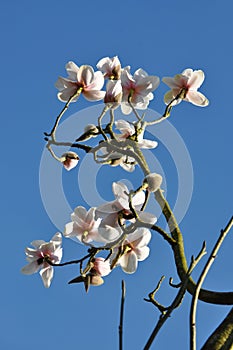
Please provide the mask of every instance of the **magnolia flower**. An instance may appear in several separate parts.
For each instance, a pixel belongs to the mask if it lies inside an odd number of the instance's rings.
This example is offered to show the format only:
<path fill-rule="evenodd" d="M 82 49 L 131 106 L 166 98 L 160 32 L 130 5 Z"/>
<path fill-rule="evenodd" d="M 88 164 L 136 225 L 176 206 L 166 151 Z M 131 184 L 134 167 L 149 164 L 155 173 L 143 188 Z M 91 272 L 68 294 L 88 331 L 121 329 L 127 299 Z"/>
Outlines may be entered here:
<path fill-rule="evenodd" d="M 67 63 L 66 68 L 68 74 L 68 78 L 59 77 L 55 85 L 60 92 L 58 94 L 58 99 L 64 102 L 67 102 L 71 96 L 72 96 L 80 89 L 85 98 L 90 101 L 97 101 L 103 99 L 105 95 L 105 91 L 100 91 L 104 84 L 104 79 L 103 74 L 99 71 L 95 72 L 91 66 L 87 65 L 83 65 L 79 67 L 73 62 L 71 61 Z M 73 102 L 77 101 L 78 97 L 78 96 L 72 99 L 72 103 Z"/>
<path fill-rule="evenodd" d="M 115 200 L 106 204 L 99 206 L 96 211 L 97 216 L 102 218 L 101 225 L 100 223 L 100 228 L 112 227 L 117 229 L 119 228 L 118 221 L 118 217 L 119 211 L 129 216 L 130 221 L 132 219 L 131 215 L 132 213 L 129 206 L 129 196 L 128 198 L 129 191 L 126 185 L 120 182 L 115 182 L 112 184 L 112 188 L 115 198 Z M 144 203 L 145 199 L 145 193 L 142 191 L 135 194 L 132 199 L 132 204 L 137 214 L 142 222 L 149 223 L 153 225 L 157 219 L 154 215 L 140 211 L 141 208 Z M 106 234 L 104 234 L 104 238 L 107 239 Z M 112 235 L 113 233 L 111 230 L 110 232 Z M 100 230 L 100 234 L 103 235 Z"/>
<path fill-rule="evenodd" d="M 130 66 L 127 66 L 122 70 L 121 75 L 121 80 L 123 91 L 122 105 L 121 106 L 123 114 L 130 114 L 132 110 L 128 102 L 130 97 L 131 104 L 133 104 L 134 108 L 139 109 L 146 109 L 148 105 L 150 100 L 154 97 L 152 92 L 158 87 L 159 83 L 159 78 L 156 76 L 150 76 L 141 68 L 136 71 L 133 76 L 130 73 Z"/>
<path fill-rule="evenodd" d="M 120 135 L 116 135 L 117 140 L 121 141 L 125 141 L 128 138 L 136 133 L 135 126 L 131 124 L 124 120 L 117 120 L 119 121 L 115 121 L 116 130 L 117 128 L 121 133 Z M 145 139 L 143 139 L 143 137 L 145 130 L 145 124 L 142 124 L 138 134 L 137 137 L 137 144 L 139 148 L 148 149 L 154 148 L 157 147 L 158 143 L 157 141 L 153 141 Z"/>
<path fill-rule="evenodd" d="M 95 220 L 95 214 L 96 208 L 91 208 L 87 211 L 83 206 L 77 206 L 71 216 L 72 221 L 65 225 L 64 236 L 69 238 L 72 237 L 76 237 L 80 241 L 85 244 L 93 241 L 99 242 L 103 242 L 103 238 L 99 235 L 98 230 L 100 223 L 100 219 Z"/>
<path fill-rule="evenodd" d="M 162 181 L 163 180 L 161 175 L 156 173 L 151 173 L 146 176 L 143 182 L 143 183 L 150 192 L 155 192 L 160 188 Z"/>
<path fill-rule="evenodd" d="M 112 79 L 116 80 L 120 79 L 121 71 L 121 64 L 117 56 L 116 56 L 112 58 L 107 57 L 103 58 L 97 63 L 97 68 L 105 75 L 103 76 L 110 78 L 108 79 Z"/>
<path fill-rule="evenodd" d="M 21 269 L 21 273 L 29 275 L 38 272 L 40 269 L 40 274 L 45 287 L 47 288 L 50 287 L 54 272 L 53 267 L 48 263 L 48 259 L 52 263 L 60 263 L 62 256 L 62 250 L 61 246 L 62 242 L 62 236 L 60 233 L 56 233 L 50 241 L 51 242 L 46 242 L 42 240 L 34 240 L 31 244 L 35 249 L 27 247 L 25 250 L 26 258 L 29 263 Z"/>
<path fill-rule="evenodd" d="M 69 284 L 78 283 L 84 283 L 84 285 L 86 292 L 88 292 L 90 285 L 97 286 L 101 285 L 105 282 L 101 276 L 105 276 L 109 274 L 111 271 L 110 265 L 110 261 L 105 259 L 101 257 L 97 257 L 99 258 L 94 258 L 92 262 L 91 263 L 92 267 L 87 275 L 82 275 L 75 278 L 70 281 L 69 280 Z"/>
<path fill-rule="evenodd" d="M 179 103 L 183 100 L 190 102 L 195 105 L 204 107 L 208 105 L 209 103 L 208 99 L 201 93 L 197 91 L 202 84 L 205 78 L 204 73 L 202 70 L 185 69 L 182 73 L 174 76 L 174 78 L 170 77 L 165 77 L 161 80 L 172 89 L 166 93 L 164 97 L 165 104 L 168 104 L 181 93 L 181 96 L 175 100 L 172 104 L 175 105 Z"/>
<path fill-rule="evenodd" d="M 151 232 L 146 228 L 138 228 L 132 233 L 127 235 L 127 237 L 121 246 L 121 250 L 125 253 L 117 260 L 117 264 L 121 266 L 124 272 L 129 273 L 129 274 L 134 273 L 137 269 L 138 261 L 142 261 L 146 259 L 149 255 L 150 250 L 148 246 L 151 238 Z M 112 255 L 111 260 L 113 262 L 116 257 L 118 252 L 118 248 L 115 248 Z"/>
<path fill-rule="evenodd" d="M 114 109 L 118 107 L 121 101 L 122 97 L 122 90 L 121 81 L 119 80 L 109 80 L 106 87 L 106 94 L 104 99 L 104 103 L 107 104 L 108 104 Z"/>
<path fill-rule="evenodd" d="M 64 168 L 68 171 L 69 171 L 74 168 L 78 164 L 79 160 L 79 159 L 78 155 L 74 152 L 70 152 L 72 151 L 68 152 L 67 152 L 62 155 L 62 161 Z"/>

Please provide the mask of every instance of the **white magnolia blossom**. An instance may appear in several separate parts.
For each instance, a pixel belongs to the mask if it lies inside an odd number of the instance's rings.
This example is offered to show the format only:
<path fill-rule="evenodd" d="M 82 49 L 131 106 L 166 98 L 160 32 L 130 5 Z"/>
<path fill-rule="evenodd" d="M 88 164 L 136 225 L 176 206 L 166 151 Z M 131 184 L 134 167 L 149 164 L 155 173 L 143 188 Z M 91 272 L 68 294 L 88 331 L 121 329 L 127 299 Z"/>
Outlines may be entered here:
<path fill-rule="evenodd" d="M 46 261 L 47 259 L 53 263 L 59 263 L 62 258 L 62 246 L 61 248 L 62 241 L 62 237 L 61 233 L 56 233 L 48 243 L 42 240 L 36 240 L 31 243 L 34 249 L 27 247 L 25 250 L 26 258 L 29 263 L 21 269 L 21 273 L 29 275 L 38 272 L 40 269 L 40 274 L 45 287 L 47 288 L 50 287 L 54 272 L 53 266 L 52 266 Z"/>
<path fill-rule="evenodd" d="M 103 242 L 103 238 L 100 235 L 98 231 L 101 220 L 99 219 L 95 220 L 95 214 L 96 208 L 91 208 L 87 211 L 83 206 L 77 206 L 71 216 L 72 221 L 65 225 L 64 236 L 68 238 L 74 237 L 78 239 L 81 243 L 89 243 L 93 241 L 99 242 Z"/>
<path fill-rule="evenodd" d="M 183 90 L 185 94 L 171 103 L 175 105 L 179 103 L 183 100 L 190 102 L 195 105 L 204 107 L 208 105 L 209 103 L 208 99 L 201 93 L 197 91 L 202 84 L 204 80 L 205 76 L 203 70 L 194 70 L 189 68 L 184 70 L 181 74 L 178 74 L 173 77 L 165 77 L 161 80 L 172 89 L 166 93 L 164 97 L 165 104 L 168 104 Z"/>
<path fill-rule="evenodd" d="M 100 226 L 104 231 L 99 230 L 100 234 L 103 235 L 104 239 L 107 240 L 109 239 L 110 241 L 117 238 L 121 234 L 121 230 L 119 230 L 118 217 L 119 212 L 123 212 L 124 214 L 128 215 L 132 214 L 129 205 L 129 196 L 128 198 L 129 191 L 126 185 L 120 182 L 115 182 L 112 184 L 112 188 L 115 198 L 115 200 L 102 205 L 97 208 L 96 213 L 98 217 L 102 218 Z M 142 222 L 148 223 L 152 225 L 158 220 L 154 215 L 140 210 L 145 200 L 145 194 L 142 190 L 141 192 L 136 193 L 132 199 L 132 204 L 138 216 Z M 111 228 L 115 228 L 118 232 L 114 232 Z"/>
<path fill-rule="evenodd" d="M 90 101 L 97 101 L 103 99 L 105 95 L 105 91 L 100 91 L 104 84 L 104 79 L 103 74 L 99 71 L 95 72 L 91 66 L 87 65 L 83 65 L 79 67 L 73 62 L 71 61 L 67 63 L 66 68 L 68 76 L 67 78 L 59 77 L 55 85 L 59 91 L 58 95 L 58 99 L 66 103 L 72 95 L 73 96 L 81 87 L 82 93 L 85 98 Z M 73 102 L 77 101 L 78 96 L 71 101 Z"/>
<path fill-rule="evenodd" d="M 104 99 L 104 103 L 109 105 L 114 109 L 118 107 L 121 101 L 122 97 L 122 88 L 121 81 L 119 80 L 109 80 L 106 86 L 106 94 Z"/>
<path fill-rule="evenodd" d="M 117 264 L 121 266 L 124 272 L 130 274 L 134 273 L 137 269 L 138 261 L 142 261 L 146 259 L 149 255 L 149 249 L 148 245 L 151 239 L 151 232 L 146 228 L 138 228 L 132 233 L 127 235 L 127 237 L 121 245 L 121 249 L 126 252 L 118 259 Z M 111 257 L 111 262 L 115 259 L 118 252 L 118 248 L 115 248 Z"/>
<path fill-rule="evenodd" d="M 112 57 L 114 58 L 107 57 L 103 58 L 97 63 L 97 67 L 104 75 L 104 76 L 109 78 L 110 79 L 114 79 L 118 80 L 120 78 L 121 70 L 121 64 L 117 56 Z"/>
<path fill-rule="evenodd" d="M 153 99 L 153 95 L 152 91 L 153 91 L 158 87 L 160 79 L 156 76 L 150 76 L 141 68 L 136 71 L 132 77 L 130 70 L 130 65 L 122 69 L 121 76 L 121 81 L 123 90 L 123 94 L 121 107 L 123 114 L 131 114 L 132 109 L 128 102 L 129 97 L 134 108 L 143 110 L 147 108 L 149 101 Z"/>
<path fill-rule="evenodd" d="M 120 134 L 116 134 L 116 138 L 120 141 L 124 141 L 131 136 L 135 134 L 135 126 L 124 120 L 119 120 L 114 122 L 117 130 L 118 130 L 122 133 Z M 159 142 L 145 139 L 143 139 L 143 137 L 145 130 L 145 124 L 143 125 L 142 123 L 140 132 L 137 136 L 137 144 L 139 148 L 148 149 L 154 148 L 158 146 L 158 143 Z"/>

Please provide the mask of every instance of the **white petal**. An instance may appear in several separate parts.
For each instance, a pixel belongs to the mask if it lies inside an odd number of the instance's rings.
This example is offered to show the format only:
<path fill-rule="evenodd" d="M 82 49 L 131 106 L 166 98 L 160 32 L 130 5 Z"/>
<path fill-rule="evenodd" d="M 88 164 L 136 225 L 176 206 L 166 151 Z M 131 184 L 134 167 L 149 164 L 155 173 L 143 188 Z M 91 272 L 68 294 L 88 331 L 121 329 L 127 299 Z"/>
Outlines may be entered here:
<path fill-rule="evenodd" d="M 185 100 L 186 100 L 197 106 L 205 107 L 206 106 L 210 103 L 209 102 L 208 100 L 202 93 L 194 91 L 189 91 L 187 92 Z"/>
<path fill-rule="evenodd" d="M 150 248 L 146 246 L 142 247 L 137 249 L 137 248 L 134 250 L 136 255 L 137 255 L 137 257 L 138 261 L 142 261 L 146 259 L 149 255 L 150 251 Z"/>
<path fill-rule="evenodd" d="M 94 71 L 92 67 L 88 65 L 84 65 L 82 66 L 81 66 L 78 72 L 78 82 L 82 83 L 84 86 L 84 87 L 88 86 L 93 82 L 94 78 Z"/>
<path fill-rule="evenodd" d="M 138 142 L 138 146 L 139 148 L 148 149 L 156 148 L 158 145 L 158 143 L 159 142 L 150 140 L 144 139 L 140 142 Z"/>
<path fill-rule="evenodd" d="M 195 70 L 188 81 L 189 88 L 192 90 L 197 90 L 202 84 L 204 80 L 205 76 L 203 71 L 201 70 Z"/>
<path fill-rule="evenodd" d="M 77 81 L 77 74 L 79 70 L 79 68 L 74 62 L 70 61 L 66 64 L 66 70 L 68 75 L 68 79 L 69 78 L 74 81 Z"/>
<path fill-rule="evenodd" d="M 137 213 L 141 221 L 149 224 L 154 225 L 157 221 L 157 217 L 154 215 L 150 213 L 139 211 L 137 211 Z"/>
<path fill-rule="evenodd" d="M 94 90 L 88 91 L 84 90 L 83 93 L 83 95 L 87 100 L 92 101 L 97 101 L 102 100 L 105 96 L 105 91 Z"/>
<path fill-rule="evenodd" d="M 122 268 L 124 272 L 130 274 L 134 273 L 137 269 L 138 264 L 138 260 L 136 255 L 134 251 L 130 251 L 132 252 L 126 254 L 121 257 L 120 261 L 119 261 Z"/>
<path fill-rule="evenodd" d="M 44 240 L 35 240 L 31 242 L 31 245 L 37 249 L 43 244 L 46 243 Z"/>
<path fill-rule="evenodd" d="M 54 271 L 54 270 L 52 266 L 51 266 L 41 269 L 40 273 L 43 283 L 46 288 L 49 288 L 53 277 Z"/>
<path fill-rule="evenodd" d="M 21 269 L 21 273 L 28 275 L 34 274 L 35 273 L 40 269 L 40 265 L 38 265 L 37 261 L 34 261 L 26 265 Z"/>

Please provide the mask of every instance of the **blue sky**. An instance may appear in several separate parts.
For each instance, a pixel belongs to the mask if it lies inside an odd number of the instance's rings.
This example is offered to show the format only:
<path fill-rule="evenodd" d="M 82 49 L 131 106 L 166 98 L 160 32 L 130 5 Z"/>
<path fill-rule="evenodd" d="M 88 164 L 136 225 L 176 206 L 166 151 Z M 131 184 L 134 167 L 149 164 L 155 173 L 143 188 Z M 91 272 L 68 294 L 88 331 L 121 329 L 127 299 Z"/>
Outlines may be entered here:
<path fill-rule="evenodd" d="M 171 252 L 165 242 L 154 233 L 151 245 L 151 255 L 145 262 L 141 263 L 137 272 L 129 276 L 117 269 L 107 278 L 103 286 L 93 289 L 86 295 L 81 285 L 66 285 L 77 273 L 75 266 L 57 269 L 50 290 L 45 289 L 38 274 L 31 277 L 20 275 L 20 269 L 25 263 L 24 249 L 34 239 L 49 240 L 57 230 L 43 206 L 39 183 L 39 170 L 42 153 L 44 149 L 43 132 L 49 131 L 63 104 L 57 100 L 54 83 L 59 75 L 65 76 L 65 64 L 71 59 L 79 65 L 86 64 L 95 65 L 101 57 L 118 55 L 123 66 L 131 65 L 133 71 L 141 67 L 151 74 L 161 76 L 173 76 L 186 68 L 201 69 L 206 73 L 206 79 L 201 90 L 210 100 L 208 108 L 199 108 L 184 102 L 175 109 L 170 121 L 183 140 L 191 157 L 194 175 L 194 187 L 190 207 L 181 224 L 188 259 L 199 251 L 203 241 L 207 241 L 207 250 L 210 251 L 220 231 L 232 215 L 232 133 L 233 125 L 231 113 L 232 105 L 232 4 L 228 1 L 194 2 L 167 0 L 124 1 L 118 4 L 102 0 L 95 2 L 64 1 L 56 0 L 35 2 L 23 1 L 2 1 L 0 6 L 1 68 L 1 147 L 3 156 L 1 178 L 1 223 L 2 245 L 1 325 L 0 346 L 6 350 L 17 349 L 38 350 L 44 347 L 57 349 L 118 349 L 118 329 L 121 279 L 125 278 L 127 291 L 124 337 L 125 349 L 142 349 L 158 317 L 157 310 L 142 300 L 155 286 L 162 274 L 167 277 L 158 295 L 160 303 L 169 304 L 176 291 L 167 285 L 170 275 L 178 282 Z M 191 297 L 186 295 L 183 305 L 174 313 L 160 333 L 151 349 L 166 349 L 175 344 L 177 349 L 188 349 L 188 320 Z M 232 238 L 231 233 L 224 243 L 218 257 L 205 282 L 205 288 L 217 290 L 232 290 L 231 266 Z M 228 312 L 228 307 L 212 306 L 200 302 L 198 309 L 198 348 Z M 156 156 L 166 175 L 168 199 L 174 204 L 177 192 L 177 176 L 175 167 L 169 154 L 161 144 Z M 77 170 L 63 174 L 64 186 L 71 208 L 83 203 L 77 185 Z M 79 258 L 85 252 L 82 246 L 64 239 L 64 260 Z M 162 82 L 150 107 L 162 114 L 164 108 L 162 98 L 167 89 Z M 67 113 L 67 117 L 82 109 L 91 106 L 82 98 L 80 103 L 73 105 Z M 99 176 L 99 187 L 106 186 L 107 199 L 111 199 L 110 179 L 106 185 Z M 205 258 L 192 276 L 197 277 Z M 112 170 L 110 176 L 115 180 Z M 160 225 L 165 225 L 161 218 Z"/>

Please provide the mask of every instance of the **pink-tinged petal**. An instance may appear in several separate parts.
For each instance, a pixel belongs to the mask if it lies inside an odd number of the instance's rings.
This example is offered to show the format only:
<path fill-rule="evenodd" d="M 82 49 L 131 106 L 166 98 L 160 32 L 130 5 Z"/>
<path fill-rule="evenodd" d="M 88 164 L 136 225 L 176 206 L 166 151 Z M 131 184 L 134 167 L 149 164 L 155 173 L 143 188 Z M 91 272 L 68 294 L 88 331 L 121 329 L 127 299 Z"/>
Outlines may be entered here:
<path fill-rule="evenodd" d="M 28 275 L 30 275 L 35 273 L 40 269 L 40 265 L 38 265 L 37 261 L 34 261 L 30 263 L 25 266 L 21 269 L 21 273 Z"/>
<path fill-rule="evenodd" d="M 111 273 L 110 264 L 109 260 L 105 260 L 104 258 L 98 257 L 99 258 L 95 258 L 94 262 L 94 266 L 93 268 L 97 274 L 98 273 L 101 276 L 106 276 Z"/>
<path fill-rule="evenodd" d="M 73 86 L 69 88 L 64 89 L 63 91 L 58 93 L 57 96 L 59 100 L 63 102 L 67 102 L 70 98 L 72 96 L 77 92 L 77 86 L 73 85 L 75 86 Z M 78 99 L 78 95 L 77 97 L 72 99 L 72 103 L 77 101 Z"/>
<path fill-rule="evenodd" d="M 104 77 L 102 73 L 98 71 L 94 73 L 94 79 L 92 83 L 88 86 L 87 86 L 86 90 L 101 90 L 104 84 Z"/>
<path fill-rule="evenodd" d="M 141 221 L 151 225 L 154 225 L 157 221 L 157 217 L 154 215 L 150 213 L 139 211 L 137 213 Z"/>
<path fill-rule="evenodd" d="M 68 76 L 68 78 L 72 80 L 77 82 L 77 76 L 79 69 L 79 68 L 74 62 L 70 61 L 66 64 L 66 68 L 65 66 Z"/>
<path fill-rule="evenodd" d="M 202 93 L 194 91 L 189 91 L 187 92 L 185 100 L 186 100 L 197 106 L 203 107 L 208 106 L 209 102 L 208 100 Z"/>
<path fill-rule="evenodd" d="M 122 268 L 124 272 L 130 274 L 134 273 L 137 269 L 138 264 L 138 260 L 136 255 L 135 252 L 131 251 L 131 252 L 126 254 L 121 257 L 120 261 L 119 261 Z"/>
<path fill-rule="evenodd" d="M 151 237 L 151 233 L 149 229 L 145 228 L 138 228 L 132 233 L 127 236 L 127 240 L 133 245 L 134 249 L 136 248 L 140 248 L 147 245 L 150 241 Z"/>
<path fill-rule="evenodd" d="M 182 72 L 182 76 L 184 76 L 188 78 L 192 78 L 191 77 L 193 73 L 193 69 L 189 68 L 187 69 L 186 69 Z"/>
<path fill-rule="evenodd" d="M 27 259 L 28 261 L 32 261 L 36 259 L 38 259 L 38 250 L 33 249 L 28 247 L 26 247 L 25 250 L 25 254 L 27 255 Z"/>
<path fill-rule="evenodd" d="M 97 101 L 102 100 L 105 96 L 105 91 L 102 91 L 93 90 L 89 91 L 83 91 L 83 95 L 87 100 L 92 101 Z"/>
<path fill-rule="evenodd" d="M 189 89 L 193 90 L 197 90 L 202 84 L 205 78 L 204 72 L 201 70 L 195 70 L 189 79 L 188 82 Z"/>
<path fill-rule="evenodd" d="M 105 57 L 100 60 L 98 62 L 96 66 L 97 68 L 103 72 L 107 72 L 109 67 L 110 66 L 112 61 L 111 60 L 109 57 Z"/>
<path fill-rule="evenodd" d="M 79 70 L 78 73 L 77 78 L 78 76 L 78 82 L 82 83 L 84 86 L 85 87 L 89 86 L 93 81 L 94 79 L 94 71 L 92 67 L 87 65 L 82 65 Z"/>
<path fill-rule="evenodd" d="M 45 268 L 44 268 L 40 270 L 40 274 L 44 285 L 47 289 L 48 288 L 50 287 L 54 272 L 54 270 L 52 266 L 50 266 Z"/>
<path fill-rule="evenodd" d="M 127 136 L 133 135 L 135 132 L 135 127 L 131 124 L 124 120 L 117 120 L 119 121 L 115 121 L 115 125 L 117 130 L 120 130 L 121 133 L 126 134 L 127 134 Z"/>
<path fill-rule="evenodd" d="M 95 213 L 96 208 L 93 207 L 89 209 L 86 215 L 85 222 L 90 225 L 91 224 L 93 224 L 94 223 Z"/>
<path fill-rule="evenodd" d="M 149 255 L 150 251 L 150 248 L 146 246 L 139 248 L 137 248 L 134 250 L 136 255 L 137 255 L 137 257 L 138 261 L 142 261 L 146 259 Z"/>
<path fill-rule="evenodd" d="M 128 66 L 123 69 L 122 68 L 121 77 L 121 81 L 123 89 L 123 90 L 125 89 L 127 90 L 134 86 L 135 86 L 135 81 L 130 73 L 130 66 Z"/>
<path fill-rule="evenodd" d="M 158 86 L 160 82 L 160 81 L 159 77 L 155 76 L 146 76 L 148 77 L 141 78 L 140 81 L 138 81 L 136 85 L 137 91 L 138 92 L 139 90 L 142 95 L 142 92 L 145 97 L 149 92 L 150 92 L 155 90 Z"/>

